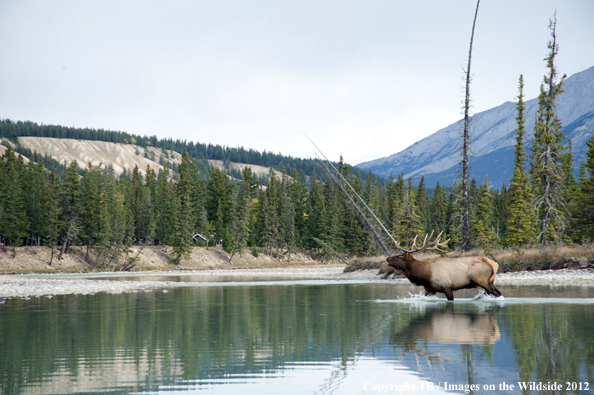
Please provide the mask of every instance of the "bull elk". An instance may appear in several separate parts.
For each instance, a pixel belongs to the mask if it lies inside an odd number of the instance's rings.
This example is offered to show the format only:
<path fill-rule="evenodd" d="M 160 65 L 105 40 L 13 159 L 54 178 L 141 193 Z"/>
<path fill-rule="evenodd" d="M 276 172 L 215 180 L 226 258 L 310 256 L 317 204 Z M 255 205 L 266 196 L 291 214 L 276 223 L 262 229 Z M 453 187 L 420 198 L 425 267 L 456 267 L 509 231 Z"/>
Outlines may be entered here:
<path fill-rule="evenodd" d="M 438 292 L 444 293 L 449 301 L 454 301 L 453 291 L 465 289 L 481 287 L 489 294 L 496 296 L 501 296 L 500 292 L 494 285 L 494 281 L 499 265 L 492 260 L 483 256 L 475 256 L 452 258 L 441 258 L 431 261 L 416 260 L 412 254 L 425 250 L 439 250 L 446 245 L 449 240 L 440 243 L 441 232 L 433 241 L 427 241 L 427 235 L 422 246 L 418 247 L 416 243 L 416 236 L 411 250 L 402 248 L 397 241 L 395 246 L 401 251 L 401 255 L 389 257 L 387 261 L 391 267 L 408 278 L 413 284 L 424 287 L 427 295 L 433 295 Z M 431 239 L 433 232 L 428 238 Z"/>
<path fill-rule="evenodd" d="M 413 245 L 413 249 L 409 250 L 403 249 L 356 191 L 345 178 L 310 139 L 315 148 L 323 157 L 327 161 L 327 166 L 317 153 L 319 166 L 339 189 L 361 218 L 366 227 L 370 230 L 387 255 L 392 255 L 381 234 L 383 234 L 395 244 L 396 248 L 401 251 L 401 255 L 389 257 L 387 260 L 390 266 L 407 277 L 414 284 L 425 287 L 427 294 L 444 293 L 449 301 L 454 300 L 453 291 L 461 289 L 481 287 L 489 294 L 497 296 L 502 295 L 493 284 L 498 267 L 497 263 L 483 256 L 452 258 L 442 258 L 432 261 L 421 261 L 414 258 L 413 253 L 427 250 L 438 249 L 446 245 L 447 241 L 440 243 L 441 232 L 433 241 L 428 242 L 426 236 L 422 247 L 416 247 L 416 236 Z M 433 234 L 432 232 L 429 241 Z"/>

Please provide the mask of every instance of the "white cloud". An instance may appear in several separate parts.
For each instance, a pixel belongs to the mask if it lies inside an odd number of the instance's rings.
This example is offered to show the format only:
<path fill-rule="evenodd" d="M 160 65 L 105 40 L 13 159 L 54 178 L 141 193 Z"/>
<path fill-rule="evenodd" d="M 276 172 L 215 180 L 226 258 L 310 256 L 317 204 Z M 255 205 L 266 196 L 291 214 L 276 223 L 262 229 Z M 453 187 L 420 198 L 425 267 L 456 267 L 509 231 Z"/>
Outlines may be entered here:
<path fill-rule="evenodd" d="M 0 105 L 2 118 L 117 130 L 272 151 L 295 156 L 311 156 L 311 147 L 301 132 L 306 132 L 335 160 L 342 152 L 347 162 L 355 163 L 392 154 L 459 119 L 463 85 L 462 70 L 465 66 L 475 2 L 320 1 L 290 2 L 258 1 L 181 1 L 169 2 L 127 1 L 75 2 L 51 0 L 43 1 L 7 1 L 0 3 Z M 480 4 L 473 58 L 473 111 L 479 112 L 515 98 L 518 74 L 525 75 L 527 99 L 536 96 L 545 67 L 548 18 L 557 10 L 560 49 L 559 71 L 570 74 L 594 65 L 594 53 L 589 50 L 594 27 L 589 21 L 594 5 L 588 1 L 563 2 L 545 1 L 518 2 L 507 0 Z"/>

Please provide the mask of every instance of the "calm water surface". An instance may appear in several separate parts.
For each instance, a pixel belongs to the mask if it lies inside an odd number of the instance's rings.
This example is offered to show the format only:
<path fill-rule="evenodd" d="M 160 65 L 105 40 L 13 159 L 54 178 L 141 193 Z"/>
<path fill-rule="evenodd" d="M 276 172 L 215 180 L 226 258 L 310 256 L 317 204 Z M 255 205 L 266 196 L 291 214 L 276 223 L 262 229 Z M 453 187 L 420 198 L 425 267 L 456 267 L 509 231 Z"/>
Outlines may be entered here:
<path fill-rule="evenodd" d="M 181 393 L 282 394 L 472 393 L 487 394 L 594 393 L 594 287 L 500 287 L 505 299 L 475 298 L 476 291 L 456 292 L 456 303 L 421 296 L 417 287 L 384 282 L 282 281 L 253 279 L 244 284 L 193 278 L 210 283 L 148 292 L 6 299 L 0 306 L 0 394 L 126 393 L 139 394 Z M 522 390 L 517 383 L 526 383 L 528 390 Z M 182 281 L 169 277 L 160 281 Z"/>

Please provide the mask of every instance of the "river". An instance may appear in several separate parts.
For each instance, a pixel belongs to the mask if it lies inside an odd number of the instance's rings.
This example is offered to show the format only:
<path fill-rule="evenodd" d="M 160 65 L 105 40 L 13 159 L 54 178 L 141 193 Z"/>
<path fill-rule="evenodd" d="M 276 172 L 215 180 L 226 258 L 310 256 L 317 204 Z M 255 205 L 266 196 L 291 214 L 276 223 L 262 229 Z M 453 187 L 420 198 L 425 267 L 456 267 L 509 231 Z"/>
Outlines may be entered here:
<path fill-rule="evenodd" d="M 99 393 L 132 394 L 211 393 L 236 394 L 349 394 L 404 393 L 434 394 L 447 393 L 503 394 L 594 393 L 594 286 L 499 286 L 504 298 L 476 297 L 477 290 L 457 292 L 455 303 L 419 294 L 419 288 L 407 284 L 368 280 L 330 280 L 241 277 L 214 282 L 212 278 L 183 278 L 187 286 L 174 286 L 134 292 L 6 298 L 0 304 L 0 394 L 94 394 Z M 183 281 L 170 276 L 154 281 Z"/>

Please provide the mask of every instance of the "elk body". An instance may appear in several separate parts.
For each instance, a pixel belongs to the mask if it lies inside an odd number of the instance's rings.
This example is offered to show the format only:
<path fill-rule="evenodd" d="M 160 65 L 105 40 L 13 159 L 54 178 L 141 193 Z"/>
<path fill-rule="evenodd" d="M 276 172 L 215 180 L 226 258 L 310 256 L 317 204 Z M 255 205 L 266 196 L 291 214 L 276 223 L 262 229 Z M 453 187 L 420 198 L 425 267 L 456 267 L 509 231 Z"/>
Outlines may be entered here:
<path fill-rule="evenodd" d="M 498 268 L 498 264 L 492 260 L 483 256 L 451 258 L 442 258 L 432 261 L 424 261 L 415 259 L 412 253 L 430 249 L 436 249 L 440 246 L 444 246 L 447 242 L 439 243 L 439 235 L 432 243 L 425 242 L 424 245 L 413 250 L 406 250 L 395 244 L 404 254 L 387 258 L 389 265 L 409 279 L 413 284 L 424 287 L 428 296 L 439 292 L 445 294 L 448 300 L 454 300 L 453 291 L 464 289 L 481 287 L 489 294 L 496 296 L 502 295 L 494 285 L 494 281 Z"/>

